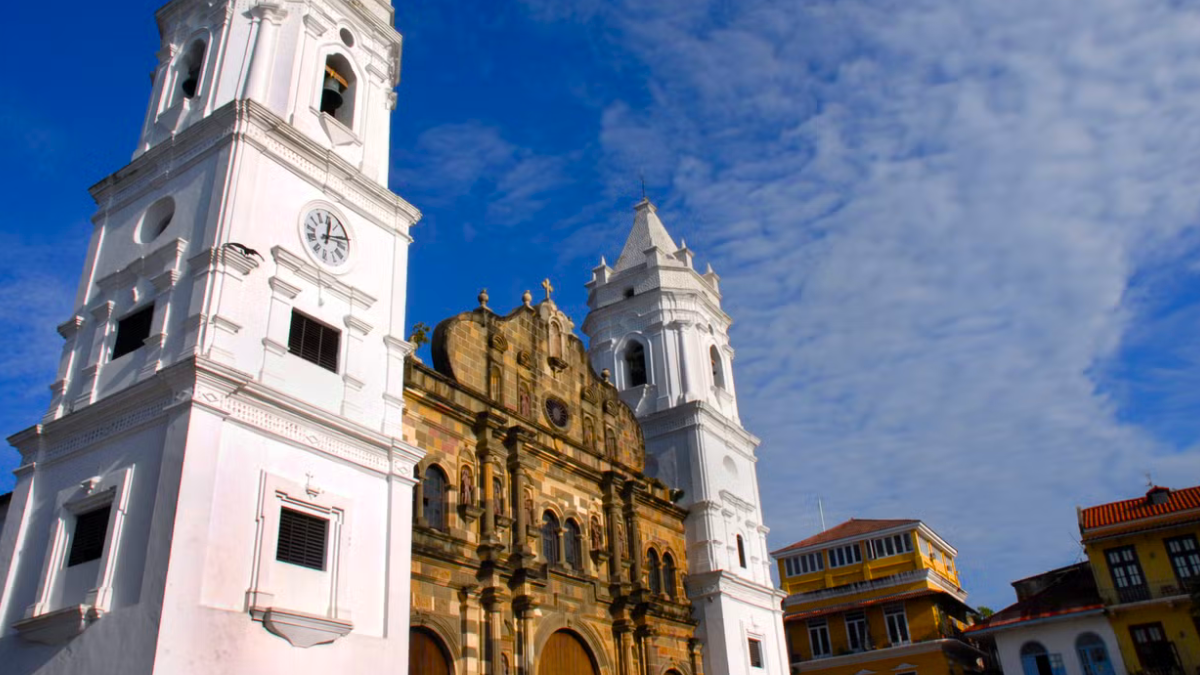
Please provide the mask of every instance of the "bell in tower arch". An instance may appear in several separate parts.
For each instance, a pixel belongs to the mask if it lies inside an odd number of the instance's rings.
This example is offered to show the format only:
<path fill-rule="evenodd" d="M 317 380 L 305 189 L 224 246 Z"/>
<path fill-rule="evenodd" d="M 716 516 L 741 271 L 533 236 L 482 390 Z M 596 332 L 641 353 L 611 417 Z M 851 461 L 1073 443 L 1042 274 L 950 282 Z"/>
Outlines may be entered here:
<path fill-rule="evenodd" d="M 344 100 L 341 92 L 346 88 L 345 81 L 333 68 L 327 65 L 323 87 L 320 108 L 321 112 L 334 116 L 343 104 Z"/>

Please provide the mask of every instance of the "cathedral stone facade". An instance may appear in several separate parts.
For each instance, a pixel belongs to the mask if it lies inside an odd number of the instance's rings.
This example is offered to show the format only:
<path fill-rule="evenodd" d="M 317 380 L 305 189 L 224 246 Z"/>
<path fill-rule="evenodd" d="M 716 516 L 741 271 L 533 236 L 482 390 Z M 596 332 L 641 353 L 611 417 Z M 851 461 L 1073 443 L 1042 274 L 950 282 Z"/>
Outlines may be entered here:
<path fill-rule="evenodd" d="M 645 452 L 640 427 L 614 386 L 594 373 L 582 343 L 573 333 L 573 322 L 548 299 L 533 306 L 527 293 L 525 303 L 504 317 L 488 309 L 484 294 L 479 308 L 443 321 L 432 335 L 433 367 L 411 361 L 406 375 L 405 438 L 428 452 L 419 467 L 413 546 L 413 597 L 410 672 L 472 674 L 479 673 L 619 673 L 623 675 L 690 675 L 701 672 L 690 604 L 686 597 L 685 510 L 674 504 L 679 495 L 662 482 L 644 477 Z"/>
<path fill-rule="evenodd" d="M 145 119 L 131 162 L 91 188 L 98 209 L 74 307 L 58 327 L 64 345 L 49 407 L 41 422 L 9 438 L 21 456 L 14 491 L 0 502 L 0 662 L 12 674 L 222 673 L 488 675 L 671 675 L 784 673 L 778 592 L 770 586 L 755 469 L 757 440 L 739 425 L 727 328 L 715 273 L 697 274 L 686 246 L 676 247 L 647 201 L 639 205 L 633 233 L 615 268 L 597 267 L 589 287 L 590 354 L 550 295 L 499 316 L 486 305 L 442 322 L 433 334 L 432 367 L 414 360 L 406 322 L 408 253 L 420 211 L 388 188 L 391 113 L 396 107 L 402 42 L 390 0 L 170 0 L 156 14 L 161 39 Z"/>

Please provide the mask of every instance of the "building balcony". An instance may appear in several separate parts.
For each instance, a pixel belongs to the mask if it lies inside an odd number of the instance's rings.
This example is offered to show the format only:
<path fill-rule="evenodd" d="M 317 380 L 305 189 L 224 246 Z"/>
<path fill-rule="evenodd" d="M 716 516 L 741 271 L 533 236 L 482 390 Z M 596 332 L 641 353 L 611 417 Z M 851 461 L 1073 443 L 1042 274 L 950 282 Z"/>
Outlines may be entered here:
<path fill-rule="evenodd" d="M 793 673 L 845 667 L 879 661 L 884 659 L 908 657 L 931 652 L 942 652 L 961 665 L 964 673 L 977 670 L 975 663 L 986 654 L 963 640 L 931 636 L 930 638 L 896 643 L 888 643 L 885 638 L 882 644 L 870 642 L 865 649 L 849 650 L 840 650 L 833 654 L 807 658 L 792 653 L 790 663 Z"/>
<path fill-rule="evenodd" d="M 1181 581 L 1173 577 L 1168 579 L 1146 579 L 1140 584 L 1118 586 L 1109 580 L 1098 580 L 1100 594 L 1107 607 L 1157 601 L 1185 601 L 1200 593 L 1200 578 Z"/>
<path fill-rule="evenodd" d="M 883 589 L 909 585 L 921 582 L 944 591 L 965 602 L 967 592 L 951 584 L 933 570 L 928 568 L 899 573 L 869 580 L 850 583 L 823 589 L 792 594 L 785 601 L 785 608 L 837 599 L 843 599 Z"/>

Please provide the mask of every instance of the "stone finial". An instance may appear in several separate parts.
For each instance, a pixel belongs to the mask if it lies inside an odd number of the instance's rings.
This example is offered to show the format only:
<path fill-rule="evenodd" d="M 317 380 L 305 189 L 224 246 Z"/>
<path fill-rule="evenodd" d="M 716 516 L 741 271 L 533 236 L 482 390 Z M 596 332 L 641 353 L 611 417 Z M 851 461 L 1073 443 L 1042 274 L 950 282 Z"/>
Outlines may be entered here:
<path fill-rule="evenodd" d="M 611 373 L 608 368 L 603 368 L 600 374 L 602 379 L 606 383 L 610 383 Z"/>
<path fill-rule="evenodd" d="M 477 298 L 481 308 L 487 308 L 487 303 L 489 299 L 488 293 L 486 288 L 482 288 Z"/>
<path fill-rule="evenodd" d="M 522 296 L 523 305 L 526 307 L 532 307 L 532 294 L 530 290 L 526 290 Z"/>

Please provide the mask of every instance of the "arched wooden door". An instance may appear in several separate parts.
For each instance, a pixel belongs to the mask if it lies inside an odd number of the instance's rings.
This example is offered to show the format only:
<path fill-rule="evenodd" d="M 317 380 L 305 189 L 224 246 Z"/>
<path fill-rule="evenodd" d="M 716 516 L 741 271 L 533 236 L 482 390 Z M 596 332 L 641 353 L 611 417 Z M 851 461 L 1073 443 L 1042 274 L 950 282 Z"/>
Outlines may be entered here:
<path fill-rule="evenodd" d="M 536 675 L 598 675 L 593 658 L 585 644 L 573 633 L 563 629 L 551 635 L 539 657 Z"/>
<path fill-rule="evenodd" d="M 409 668 L 410 675 L 452 675 L 452 670 L 448 659 L 439 639 L 427 631 L 416 628 L 410 629 Z"/>

